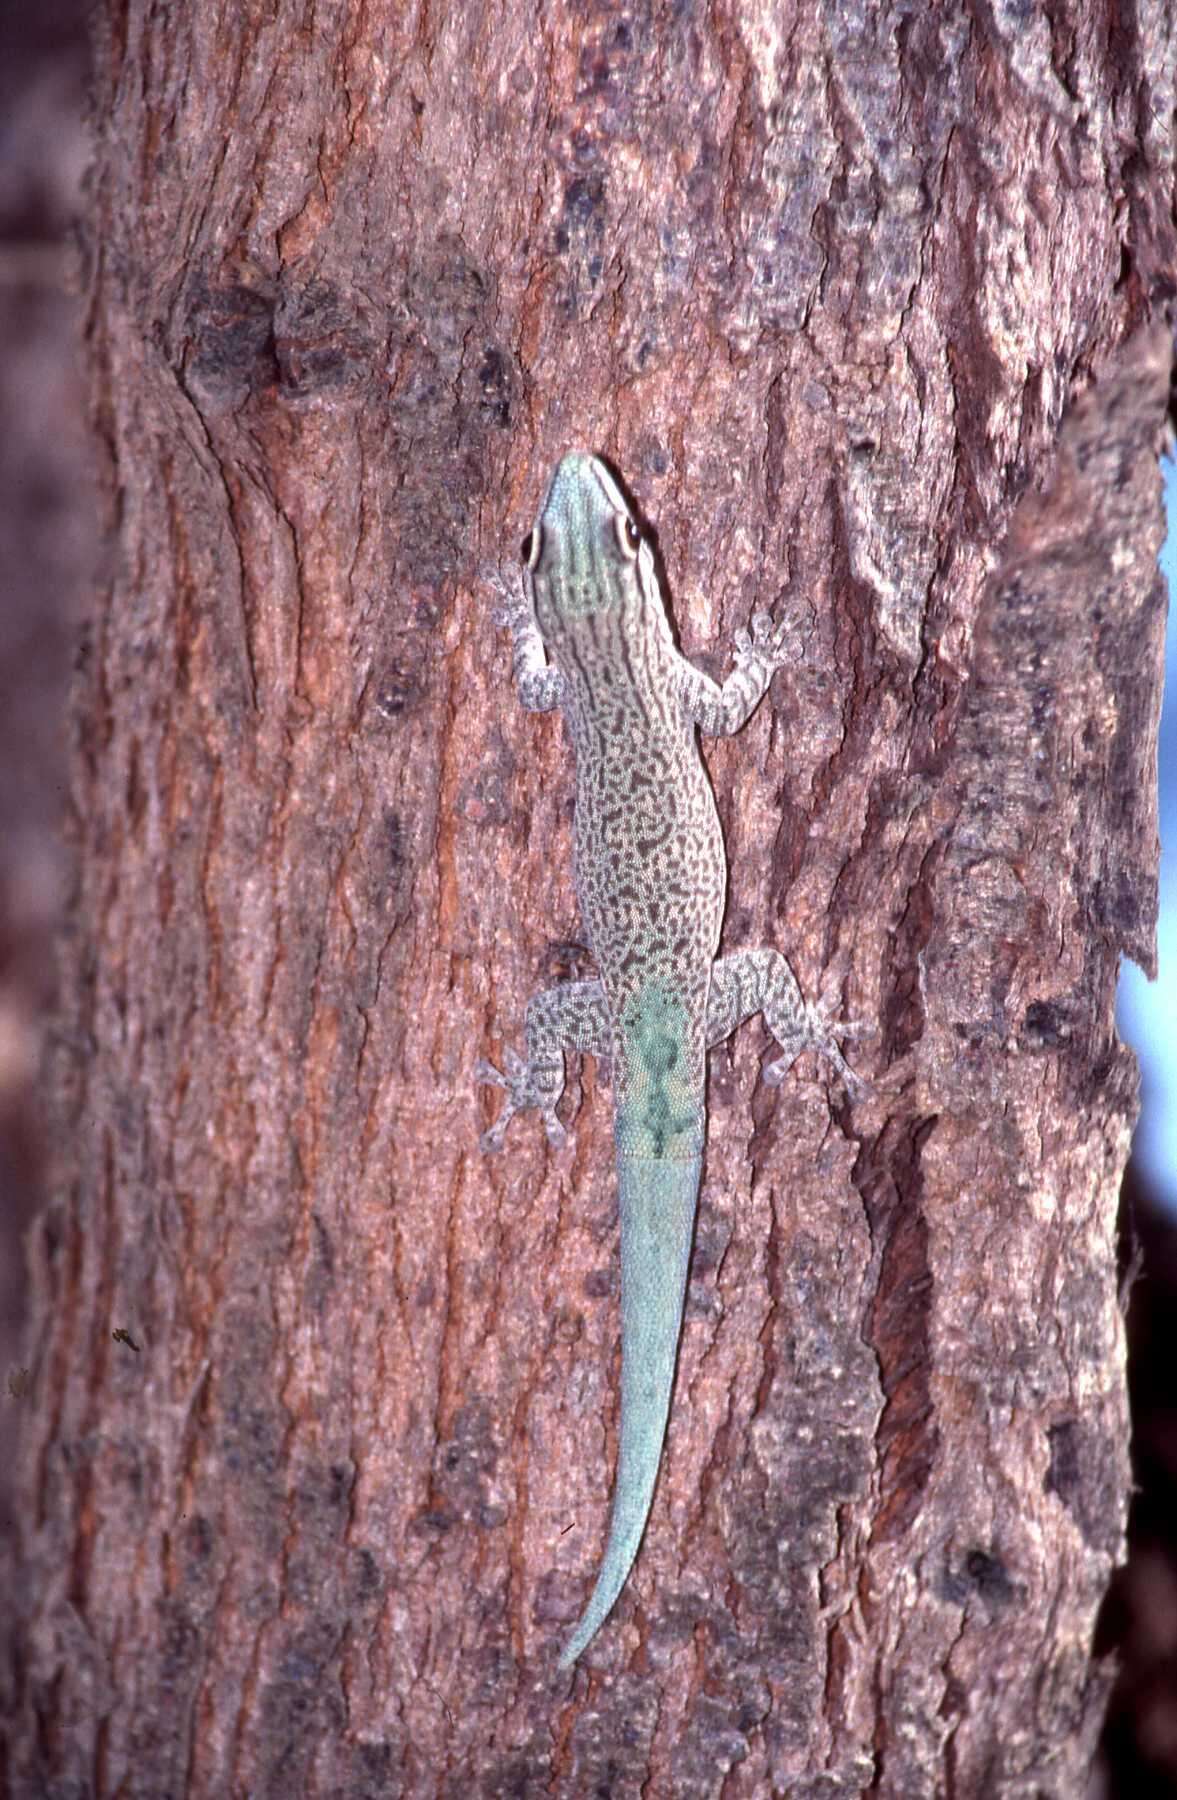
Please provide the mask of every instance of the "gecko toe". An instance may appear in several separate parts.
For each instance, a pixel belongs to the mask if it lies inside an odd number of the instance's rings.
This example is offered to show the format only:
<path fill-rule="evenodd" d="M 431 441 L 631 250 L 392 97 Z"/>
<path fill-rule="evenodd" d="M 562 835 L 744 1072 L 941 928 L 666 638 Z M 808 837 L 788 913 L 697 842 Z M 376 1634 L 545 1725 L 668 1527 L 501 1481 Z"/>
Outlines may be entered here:
<path fill-rule="evenodd" d="M 859 1075 L 848 1065 L 843 1063 L 840 1068 L 840 1072 L 847 1091 L 852 1098 L 858 1100 L 866 1098 L 871 1091 L 871 1083 Z"/>
<path fill-rule="evenodd" d="M 569 1135 L 566 1129 L 553 1112 L 545 1110 L 543 1114 L 543 1120 L 548 1141 L 552 1150 L 558 1152 L 564 1149 L 569 1140 Z"/>

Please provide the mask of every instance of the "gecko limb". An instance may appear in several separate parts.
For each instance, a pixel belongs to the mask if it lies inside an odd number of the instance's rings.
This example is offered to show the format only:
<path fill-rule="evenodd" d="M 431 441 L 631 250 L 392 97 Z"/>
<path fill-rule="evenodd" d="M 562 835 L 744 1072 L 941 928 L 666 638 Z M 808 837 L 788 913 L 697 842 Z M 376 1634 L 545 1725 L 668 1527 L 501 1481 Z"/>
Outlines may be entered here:
<path fill-rule="evenodd" d="M 555 1113 L 565 1085 L 564 1053 L 567 1048 L 602 1056 L 609 1051 L 609 1021 L 605 994 L 599 979 L 563 983 L 536 994 L 526 1007 L 526 1056 L 522 1058 L 510 1048 L 504 1053 L 504 1071 L 484 1059 L 477 1063 L 474 1074 L 479 1082 L 504 1088 L 508 1098 L 496 1123 L 481 1136 L 481 1147 L 487 1151 L 501 1150 L 509 1122 L 516 1113 L 533 1108 L 540 1112 L 551 1148 L 559 1150 L 569 1136 Z"/>
<path fill-rule="evenodd" d="M 799 1054 L 810 1048 L 832 1061 L 852 1096 L 864 1093 L 866 1084 L 846 1063 L 836 1038 L 856 1035 L 864 1028 L 859 1024 L 830 1020 L 821 1009 L 805 1002 L 787 959 L 775 948 L 740 950 L 714 963 L 706 1023 L 708 1048 L 721 1042 L 747 1018 L 760 1011 L 783 1054 L 765 1069 L 764 1080 L 774 1085 L 781 1083 Z"/>
<path fill-rule="evenodd" d="M 731 735 L 740 729 L 760 701 L 776 669 L 786 661 L 782 631 L 775 627 L 767 613 L 753 614 L 750 631 L 741 629 L 734 633 L 736 665 L 721 686 L 683 658 L 680 673 L 682 702 L 690 718 L 708 735 Z"/>
<path fill-rule="evenodd" d="M 525 591 L 492 568 L 483 570 L 483 579 L 499 599 L 492 616 L 496 625 L 511 630 L 514 680 L 521 705 L 528 711 L 549 711 L 562 704 L 566 697 L 566 683 L 562 671 L 548 663 L 542 638 L 537 627 L 531 603 Z"/>

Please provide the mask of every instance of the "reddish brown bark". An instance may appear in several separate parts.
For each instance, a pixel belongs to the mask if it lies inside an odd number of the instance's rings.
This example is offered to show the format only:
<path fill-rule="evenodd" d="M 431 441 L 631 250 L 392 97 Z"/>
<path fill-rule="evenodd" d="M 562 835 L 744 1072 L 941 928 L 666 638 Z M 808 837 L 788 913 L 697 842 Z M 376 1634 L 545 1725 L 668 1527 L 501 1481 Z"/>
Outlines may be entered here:
<path fill-rule="evenodd" d="M 22 1465 L 22 1581 L 13 1594 L 10 1771 L 26 1791 L 156 1794 L 1077 1794 L 1104 1704 L 1091 1627 L 1120 1548 L 1128 1474 L 1113 1222 L 1136 1085 L 1111 1019 L 1119 954 L 1151 960 L 1155 894 L 1154 748 L 1161 626 L 1158 453 L 1170 350 L 1154 330 L 1172 262 L 1171 68 L 1159 11 L 1113 39 L 1078 4 L 1043 17 L 797 8 L 404 12 L 153 10 L 131 0 L 100 41 L 88 339 L 114 556 L 74 702 L 77 887 L 55 1087 L 60 1179 L 31 1242 L 36 1308 Z M 575 1161 L 557 1166 L 524 1121 L 503 1164 L 480 1157 L 473 1059 L 518 1036 L 526 994 L 579 956 L 568 852 L 572 770 L 559 725 L 521 714 L 478 570 L 519 543 L 552 458 L 575 443 L 610 453 L 658 530 L 683 647 L 723 672 L 731 629 L 763 605 L 789 626 L 796 661 L 743 738 L 709 752 L 733 871 L 725 944 L 779 943 L 808 991 L 876 1026 L 855 1058 L 875 1089 L 851 1110 L 804 1064 L 779 1092 L 759 1086 L 760 1027 L 713 1060 L 705 1183 L 668 1455 L 637 1572 L 576 1675 L 553 1672 L 602 1545 L 614 1436 L 617 1261 L 607 1093 L 586 1066 Z"/>

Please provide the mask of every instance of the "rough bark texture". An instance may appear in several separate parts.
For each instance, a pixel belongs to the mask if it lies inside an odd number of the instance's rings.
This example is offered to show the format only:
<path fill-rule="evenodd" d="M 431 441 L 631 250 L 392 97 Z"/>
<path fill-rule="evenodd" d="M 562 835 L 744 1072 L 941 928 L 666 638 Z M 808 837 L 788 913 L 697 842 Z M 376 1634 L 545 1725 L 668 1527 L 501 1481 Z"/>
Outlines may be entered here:
<path fill-rule="evenodd" d="M 74 701 L 77 891 L 54 1085 L 61 1172 L 29 1242 L 37 1301 L 22 1466 L 22 1581 L 10 1585 L 9 1779 L 29 1794 L 1079 1795 L 1105 1703 L 1091 1628 L 1120 1547 L 1129 1471 L 1113 1223 L 1136 1086 L 1111 1018 L 1118 955 L 1152 961 L 1154 748 L 1161 634 L 1159 440 L 1171 354 L 1155 319 L 1171 295 L 1173 48 L 1162 4 L 1105 17 L 1078 0 L 1052 8 L 701 8 L 181 9 L 110 6 L 100 38 L 88 338 L 113 550 Z M 523 1121 L 507 1162 L 483 1161 L 472 1061 L 518 1035 L 527 993 L 581 957 L 568 861 L 572 770 L 559 725 L 520 713 L 478 568 L 515 550 L 555 455 L 577 443 L 611 454 L 658 530 L 683 648 L 722 674 L 733 627 L 762 605 L 791 626 L 797 659 L 744 736 L 709 753 L 733 867 L 725 946 L 775 941 L 809 992 L 877 1027 L 855 1056 L 875 1091 L 850 1109 L 803 1064 L 782 1091 L 759 1087 L 760 1026 L 713 1060 L 706 1173 L 668 1456 L 636 1575 L 576 1673 L 556 1677 L 553 1654 L 585 1596 L 604 1534 L 614 1438 L 617 1262 L 608 1097 L 587 1065 L 574 1159 L 556 1163 Z"/>

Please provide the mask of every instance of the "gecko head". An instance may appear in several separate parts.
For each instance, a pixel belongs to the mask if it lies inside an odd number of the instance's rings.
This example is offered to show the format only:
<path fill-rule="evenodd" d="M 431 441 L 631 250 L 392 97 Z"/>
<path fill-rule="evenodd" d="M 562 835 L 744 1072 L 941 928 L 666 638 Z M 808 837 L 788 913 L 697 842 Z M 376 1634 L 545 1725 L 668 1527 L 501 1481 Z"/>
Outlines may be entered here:
<path fill-rule="evenodd" d="M 634 511 L 611 472 L 599 458 L 583 450 L 567 453 L 554 468 L 534 525 L 522 548 L 533 589 L 537 622 L 545 639 L 559 638 L 581 621 L 602 612 L 643 610 L 651 599 L 660 599 L 653 554 Z"/>

